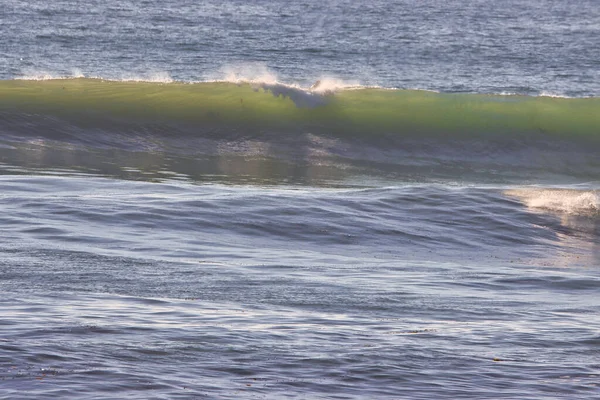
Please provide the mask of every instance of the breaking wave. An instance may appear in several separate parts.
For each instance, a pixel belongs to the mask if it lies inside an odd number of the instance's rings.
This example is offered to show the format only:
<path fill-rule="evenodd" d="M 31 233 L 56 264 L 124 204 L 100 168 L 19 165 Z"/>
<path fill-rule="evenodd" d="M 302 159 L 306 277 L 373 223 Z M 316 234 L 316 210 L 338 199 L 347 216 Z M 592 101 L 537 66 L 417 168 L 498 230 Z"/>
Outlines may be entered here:
<path fill-rule="evenodd" d="M 248 80 L 231 77 L 232 81 L 196 83 L 173 82 L 169 76 L 158 75 L 150 77 L 133 77 L 118 81 L 85 78 L 0 81 L 1 106 L 5 110 L 20 112 L 44 112 L 67 118 L 76 118 L 82 114 L 93 114 L 134 119 L 201 122 L 218 119 L 224 126 L 250 122 L 262 125 L 287 125 L 301 126 L 318 125 L 323 132 L 334 134 L 350 133 L 368 135 L 389 134 L 421 137 L 424 133 L 435 137 L 496 135 L 503 137 L 534 135 L 552 137 L 597 139 L 600 134 L 600 98 L 566 98 L 543 96 L 536 97 L 512 95 L 454 94 L 412 90 L 394 90 L 375 88 L 364 88 L 354 84 L 332 80 L 318 81 L 309 89 L 280 83 L 273 79 Z"/>
<path fill-rule="evenodd" d="M 528 208 L 546 211 L 576 215 L 596 215 L 600 214 L 600 192 L 595 190 L 560 189 L 538 188 L 519 188 L 505 191 L 507 195 L 517 198 L 525 204 Z"/>
<path fill-rule="evenodd" d="M 164 76 L 156 82 L 138 80 L 114 81 L 86 78 L 0 81 L 0 148 L 10 148 L 17 143 L 42 144 L 64 150 L 70 148 L 97 148 L 141 152 L 181 154 L 191 157 L 231 154 L 245 158 L 266 158 L 283 160 L 292 164 L 331 165 L 344 169 L 357 167 L 383 170 L 384 175 L 417 170 L 420 175 L 451 175 L 461 180 L 470 174 L 483 174 L 490 180 L 535 179 L 545 174 L 585 178 L 597 177 L 600 167 L 597 156 L 600 146 L 600 98 L 568 98 L 501 95 L 438 93 L 428 91 L 370 88 L 333 80 L 323 80 L 308 88 L 283 84 L 260 75 L 254 79 L 233 74 L 225 81 L 194 83 L 175 82 Z"/>

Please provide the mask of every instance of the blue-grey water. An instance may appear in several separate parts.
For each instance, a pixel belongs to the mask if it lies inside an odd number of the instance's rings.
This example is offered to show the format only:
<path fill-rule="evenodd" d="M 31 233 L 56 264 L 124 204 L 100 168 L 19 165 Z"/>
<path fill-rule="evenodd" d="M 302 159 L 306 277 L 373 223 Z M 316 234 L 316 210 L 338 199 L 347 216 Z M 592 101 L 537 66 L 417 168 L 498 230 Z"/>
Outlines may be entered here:
<path fill-rule="evenodd" d="M 240 398 L 357 399 L 600 399 L 600 10 L 596 0 L 474 1 L 311 2 L 257 1 L 31 1 L 3 0 L 0 13 L 0 399 L 236 399 Z"/>
<path fill-rule="evenodd" d="M 283 81 L 308 84 L 325 76 L 357 81 L 361 84 L 449 91 L 531 93 L 545 92 L 558 95 L 587 96 L 600 94 L 600 47 L 598 43 L 600 8 L 595 0 L 478 1 L 423 1 L 407 0 L 358 2 L 338 0 L 289 2 L 272 0 L 242 1 L 216 1 L 168 0 L 163 1 L 103 0 L 85 1 L 61 0 L 49 2 L 5 0 L 0 15 L 0 77 L 6 79 L 47 74 L 54 76 L 84 75 L 118 79 L 138 77 L 147 79 L 164 73 L 177 80 L 221 79 L 224 69 L 249 73 L 249 64 L 268 68 Z"/>

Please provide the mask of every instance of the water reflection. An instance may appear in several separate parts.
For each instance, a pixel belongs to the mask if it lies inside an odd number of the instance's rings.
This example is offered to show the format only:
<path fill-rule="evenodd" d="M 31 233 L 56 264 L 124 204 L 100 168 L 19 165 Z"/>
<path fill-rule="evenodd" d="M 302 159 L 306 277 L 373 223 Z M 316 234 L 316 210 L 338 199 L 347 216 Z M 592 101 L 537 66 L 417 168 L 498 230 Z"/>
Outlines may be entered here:
<path fill-rule="evenodd" d="M 179 154 L 167 151 L 133 151 L 111 148 L 86 148 L 85 146 L 54 142 L 37 138 L 26 143 L 6 143 L 0 147 L 0 173 L 23 174 L 90 174 L 122 179 L 157 181 L 169 179 L 181 179 L 199 182 L 218 182 L 236 184 L 275 184 L 279 183 L 321 185 L 333 182 L 341 182 L 348 177 L 347 168 L 339 160 L 323 157 L 318 160 L 311 158 L 311 149 L 299 147 L 294 149 L 294 154 L 283 159 L 279 157 L 281 149 L 274 149 L 270 144 L 253 141 L 232 144 L 229 148 L 222 144 L 209 149 L 204 146 L 196 147 L 202 151 L 195 154 Z"/>

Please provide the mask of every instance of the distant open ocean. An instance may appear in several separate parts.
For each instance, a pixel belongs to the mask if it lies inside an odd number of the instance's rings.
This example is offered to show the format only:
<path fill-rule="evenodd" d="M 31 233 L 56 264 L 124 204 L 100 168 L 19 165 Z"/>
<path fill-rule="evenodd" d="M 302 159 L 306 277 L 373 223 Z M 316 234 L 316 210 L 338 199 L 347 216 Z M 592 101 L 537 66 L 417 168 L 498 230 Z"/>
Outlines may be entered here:
<path fill-rule="evenodd" d="M 0 6 L 0 399 L 600 399 L 600 5 L 597 0 L 400 1 L 164 0 L 3 0 Z"/>

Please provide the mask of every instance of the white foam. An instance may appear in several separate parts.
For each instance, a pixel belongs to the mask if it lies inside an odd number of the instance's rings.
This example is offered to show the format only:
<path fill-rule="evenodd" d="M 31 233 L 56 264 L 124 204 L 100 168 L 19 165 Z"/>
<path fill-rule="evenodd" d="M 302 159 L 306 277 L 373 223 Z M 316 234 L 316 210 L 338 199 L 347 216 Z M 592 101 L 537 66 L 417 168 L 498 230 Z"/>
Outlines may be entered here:
<path fill-rule="evenodd" d="M 309 87 L 304 87 L 298 83 L 290 82 L 282 82 L 278 77 L 276 73 L 271 70 L 263 63 L 246 63 L 248 64 L 229 65 L 222 68 L 220 77 L 211 76 L 208 82 L 249 83 L 259 85 L 276 85 L 314 93 L 331 93 L 341 89 L 364 88 L 358 81 L 348 81 L 329 76 L 324 76 L 317 80 Z"/>
<path fill-rule="evenodd" d="M 525 204 L 528 208 L 563 213 L 574 215 L 591 215 L 600 213 L 600 191 L 594 190 L 553 189 L 528 188 L 516 189 L 505 191 L 507 195 L 517 198 Z"/>
<path fill-rule="evenodd" d="M 347 90 L 369 88 L 376 88 L 383 89 L 379 86 L 365 86 L 354 80 L 350 81 L 330 76 L 323 76 L 308 87 L 292 82 L 281 82 L 276 73 L 271 70 L 263 63 L 245 63 L 247 64 L 229 65 L 221 68 L 217 73 L 210 75 L 205 79 L 197 81 L 183 81 L 189 83 L 198 83 L 221 82 L 240 84 L 244 83 L 263 88 L 275 94 L 292 98 L 302 97 L 308 99 L 312 95 L 319 95 L 332 94 L 340 90 Z M 44 71 L 29 70 L 24 72 L 22 76 L 15 78 L 22 80 L 50 80 L 63 79 L 86 78 L 110 81 L 137 82 L 168 83 L 176 82 L 167 71 L 158 71 L 140 74 L 132 73 L 124 73 L 119 76 L 96 76 L 84 74 L 79 68 L 73 68 L 69 74 L 63 74 Z M 304 95 L 299 93 L 304 91 Z"/>
<path fill-rule="evenodd" d="M 565 95 L 557 94 L 549 92 L 542 91 L 539 95 L 539 97 L 543 97 L 558 98 L 564 98 L 566 99 L 573 98 Z"/>
<path fill-rule="evenodd" d="M 224 82 L 240 84 L 244 83 L 253 85 L 256 89 L 262 89 L 271 93 L 276 97 L 282 97 L 291 99 L 297 107 L 316 107 L 325 104 L 328 100 L 326 95 L 334 94 L 336 91 L 348 89 L 365 88 L 356 81 L 346 81 L 333 77 L 324 77 L 317 80 L 311 87 L 304 87 L 296 83 L 281 82 L 275 73 L 268 68 L 264 63 L 246 63 L 248 64 L 229 65 L 221 69 L 221 78 L 214 77 L 206 82 Z"/>
<path fill-rule="evenodd" d="M 15 79 L 24 80 L 45 80 L 68 79 L 81 78 L 85 77 L 82 71 L 78 68 L 72 68 L 69 74 L 62 74 L 54 73 L 46 71 L 42 71 L 30 69 L 25 70 L 23 75 Z"/>
<path fill-rule="evenodd" d="M 168 72 L 160 71 L 162 72 L 151 72 L 146 74 L 138 75 L 124 75 L 114 80 L 119 81 L 132 82 L 139 82 L 162 83 L 170 83 L 174 82 L 174 81 Z M 112 80 L 114 79 L 104 79 L 107 80 Z"/>
<path fill-rule="evenodd" d="M 315 93 L 332 93 L 336 91 L 345 89 L 364 88 L 358 81 L 345 81 L 337 78 L 329 77 L 323 77 L 315 82 L 308 90 Z"/>
<path fill-rule="evenodd" d="M 503 91 L 498 93 L 499 96 L 518 96 L 519 94 L 515 92 L 505 91 Z"/>
<path fill-rule="evenodd" d="M 62 74 L 45 71 L 41 71 L 29 70 L 25 71 L 23 75 L 15 78 L 18 80 L 29 80 L 36 81 L 70 79 L 84 78 L 99 79 L 109 81 L 140 82 L 165 83 L 172 83 L 174 81 L 168 72 L 152 72 L 145 74 L 125 74 L 116 78 L 110 78 L 85 75 L 79 68 L 72 68 L 69 74 Z"/>

